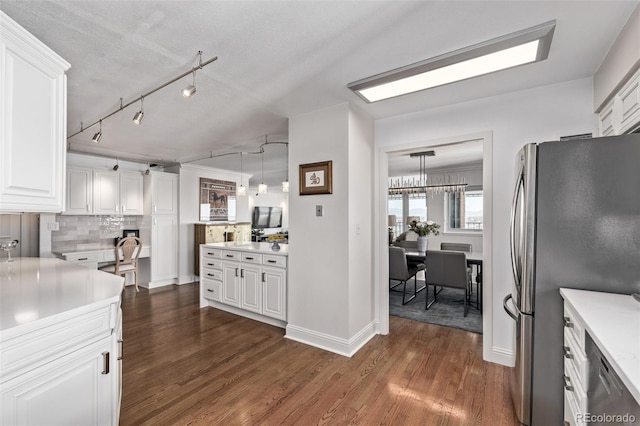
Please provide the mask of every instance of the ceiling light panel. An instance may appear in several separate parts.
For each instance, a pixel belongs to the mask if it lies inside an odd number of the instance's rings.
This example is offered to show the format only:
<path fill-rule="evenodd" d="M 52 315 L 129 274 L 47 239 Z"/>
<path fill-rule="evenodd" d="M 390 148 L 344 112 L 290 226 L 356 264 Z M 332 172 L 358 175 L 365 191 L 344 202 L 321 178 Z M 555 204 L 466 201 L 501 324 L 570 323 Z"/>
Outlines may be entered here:
<path fill-rule="evenodd" d="M 369 103 L 439 86 L 546 59 L 548 55 L 555 24 L 555 20 L 532 28 L 508 35 L 404 67 L 349 84 L 348 87 Z"/>

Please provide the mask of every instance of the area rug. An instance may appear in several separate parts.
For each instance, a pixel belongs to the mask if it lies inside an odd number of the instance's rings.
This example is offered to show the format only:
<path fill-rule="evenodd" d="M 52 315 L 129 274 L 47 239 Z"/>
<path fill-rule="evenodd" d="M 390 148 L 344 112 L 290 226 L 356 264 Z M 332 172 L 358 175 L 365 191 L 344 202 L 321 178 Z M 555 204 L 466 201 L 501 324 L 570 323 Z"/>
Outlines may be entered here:
<path fill-rule="evenodd" d="M 464 291 L 460 289 L 447 288 L 443 288 L 437 297 L 437 302 L 431 305 L 429 309 L 425 311 L 425 303 L 426 289 L 418 293 L 417 297 L 406 304 L 402 306 L 402 292 L 392 291 L 389 292 L 389 311 L 390 315 L 423 322 L 457 328 L 480 334 L 482 333 L 482 315 L 479 310 L 470 305 L 467 317 L 463 317 L 463 312 L 464 306 L 462 302 L 464 295 Z M 433 300 L 433 287 L 429 286 L 429 301 Z M 413 289 L 413 280 L 410 280 L 406 287 Z M 418 280 L 418 288 L 425 283 Z M 475 292 L 471 297 L 475 303 Z M 395 288 L 401 290 L 401 285 Z"/>

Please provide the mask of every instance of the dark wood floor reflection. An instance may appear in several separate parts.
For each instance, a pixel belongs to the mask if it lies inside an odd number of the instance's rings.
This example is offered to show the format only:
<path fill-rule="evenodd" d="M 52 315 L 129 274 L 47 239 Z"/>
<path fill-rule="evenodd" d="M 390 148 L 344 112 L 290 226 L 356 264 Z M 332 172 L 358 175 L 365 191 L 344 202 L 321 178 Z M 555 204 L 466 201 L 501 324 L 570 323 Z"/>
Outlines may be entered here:
<path fill-rule="evenodd" d="M 351 424 L 374 425 L 517 425 L 508 395 L 507 368 L 482 361 L 482 336 L 473 333 L 391 317 L 389 336 L 377 336 L 354 356 L 348 358 L 285 339 L 281 329 L 210 308 L 198 309 L 198 288 L 196 283 L 137 293 L 131 288 L 126 289 L 123 303 L 124 321 L 124 365 L 121 425 L 145 424 L 162 425 L 213 424 L 236 425 L 336 425 Z"/>

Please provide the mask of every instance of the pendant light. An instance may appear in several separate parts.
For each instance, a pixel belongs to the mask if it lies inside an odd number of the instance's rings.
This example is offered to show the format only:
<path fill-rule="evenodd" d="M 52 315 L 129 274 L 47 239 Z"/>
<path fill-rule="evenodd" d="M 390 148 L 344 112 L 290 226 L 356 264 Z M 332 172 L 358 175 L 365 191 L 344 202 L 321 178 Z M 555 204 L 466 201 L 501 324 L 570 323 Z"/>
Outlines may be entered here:
<path fill-rule="evenodd" d="M 286 151 L 285 156 L 286 165 L 287 169 L 287 175 L 285 179 L 286 180 L 282 182 L 282 192 L 284 193 L 288 193 L 289 191 L 288 172 L 288 144 L 286 144 L 285 147 Z"/>
<path fill-rule="evenodd" d="M 261 156 L 262 154 L 262 180 L 260 184 L 258 186 L 258 194 L 261 195 L 265 195 L 267 192 L 267 185 L 263 183 L 264 175 L 264 149 L 260 149 L 262 150 Z"/>
<path fill-rule="evenodd" d="M 242 159 L 243 157 L 243 153 L 241 152 L 240 151 L 241 170 L 241 174 L 240 185 L 237 189 L 237 196 L 246 196 L 246 187 L 243 186 L 243 163 Z"/>

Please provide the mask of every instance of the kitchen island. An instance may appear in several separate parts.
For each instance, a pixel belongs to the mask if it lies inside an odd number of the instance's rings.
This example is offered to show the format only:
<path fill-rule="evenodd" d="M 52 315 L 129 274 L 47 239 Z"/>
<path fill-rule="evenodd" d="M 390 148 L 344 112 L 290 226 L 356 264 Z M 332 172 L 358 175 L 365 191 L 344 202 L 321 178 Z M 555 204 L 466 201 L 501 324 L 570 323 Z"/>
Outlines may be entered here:
<path fill-rule="evenodd" d="M 280 250 L 274 250 L 271 243 L 246 243 L 229 242 L 221 243 L 201 244 L 200 249 L 200 308 L 209 306 L 283 328 L 286 328 L 287 310 L 287 270 L 288 244 L 280 244 Z"/>
<path fill-rule="evenodd" d="M 57 259 L 41 258 L 16 258 L 14 262 L 0 264 L 0 424 L 117 424 L 121 391 L 121 319 L 120 300 L 124 282 L 123 278 Z"/>

